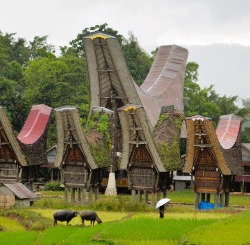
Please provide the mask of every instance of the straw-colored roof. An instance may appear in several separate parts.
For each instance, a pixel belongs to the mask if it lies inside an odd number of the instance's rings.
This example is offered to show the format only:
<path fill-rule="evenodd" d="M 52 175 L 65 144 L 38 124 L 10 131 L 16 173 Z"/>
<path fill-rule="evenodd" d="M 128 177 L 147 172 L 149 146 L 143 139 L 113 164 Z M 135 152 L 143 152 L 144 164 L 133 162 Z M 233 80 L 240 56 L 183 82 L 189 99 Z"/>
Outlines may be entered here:
<path fill-rule="evenodd" d="M 187 131 L 187 153 L 185 165 L 183 169 L 183 173 L 191 173 L 193 167 L 195 163 L 195 160 L 201 149 L 202 151 L 202 147 L 207 147 L 209 144 L 210 152 L 215 160 L 218 167 L 221 171 L 223 175 L 231 175 L 231 172 L 222 152 L 218 139 L 212 124 L 212 121 L 208 118 L 198 115 L 199 116 L 190 117 L 186 119 Z M 199 133 L 198 127 L 202 127 L 203 131 L 202 133 Z M 200 143 L 202 138 L 205 143 L 208 143 L 203 145 Z M 198 124 L 194 123 L 198 121 Z M 197 147 L 198 144 L 201 147 Z"/>
<path fill-rule="evenodd" d="M 4 106 L 0 106 L 0 122 L 2 126 L 4 132 L 1 132 L 9 143 L 10 148 L 12 148 L 15 155 L 17 159 L 16 159 L 20 164 L 22 166 L 27 166 L 28 164 L 24 154 L 23 153 L 20 147 L 16 138 L 13 133 L 12 127 L 10 123 L 3 107 Z"/>
<path fill-rule="evenodd" d="M 88 163 L 92 169 L 98 168 L 92 155 L 90 151 L 89 145 L 83 133 L 80 121 L 79 113 L 77 108 L 73 106 L 65 106 L 59 107 L 54 109 L 56 114 L 57 126 L 57 133 L 58 137 L 57 152 L 54 165 L 58 168 L 62 163 L 63 157 L 65 153 L 68 143 L 72 141 L 72 143 L 77 144 L 86 158 Z"/>

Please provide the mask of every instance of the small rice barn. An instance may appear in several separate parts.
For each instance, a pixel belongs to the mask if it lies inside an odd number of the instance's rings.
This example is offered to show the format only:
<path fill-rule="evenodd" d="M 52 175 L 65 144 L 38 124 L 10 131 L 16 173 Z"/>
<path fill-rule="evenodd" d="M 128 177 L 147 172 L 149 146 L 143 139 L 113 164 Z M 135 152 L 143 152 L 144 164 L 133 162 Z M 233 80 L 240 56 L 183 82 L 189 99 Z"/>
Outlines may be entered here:
<path fill-rule="evenodd" d="M 65 201 L 78 202 L 86 203 L 87 199 L 87 190 L 89 193 L 88 201 L 91 203 L 93 191 L 95 195 L 95 199 L 98 199 L 99 188 L 100 184 L 99 170 L 90 151 L 90 147 L 81 128 L 79 113 L 78 109 L 74 106 L 63 106 L 54 109 L 56 114 L 57 126 L 57 133 L 58 139 L 56 156 L 54 164 L 60 171 L 61 180 L 65 191 Z M 69 191 L 71 194 L 71 199 L 69 199 Z M 77 199 L 75 194 L 77 191 Z"/>
<path fill-rule="evenodd" d="M 9 208 L 14 206 L 23 207 L 28 207 L 32 205 L 34 201 L 38 200 L 38 197 L 31 191 L 25 186 L 21 183 L 1 183 L 0 186 L 0 208 Z"/>
<path fill-rule="evenodd" d="M 229 194 L 231 178 L 232 173 L 223 154 L 222 150 L 213 126 L 211 119 L 200 115 L 197 115 L 192 117 L 186 118 L 187 132 L 187 153 L 186 160 L 183 172 L 191 174 L 192 187 L 195 193 L 195 209 L 199 209 L 200 202 L 206 202 L 210 203 L 210 195 L 214 194 L 214 205 L 216 208 L 220 204 L 223 206 L 229 206 Z"/>

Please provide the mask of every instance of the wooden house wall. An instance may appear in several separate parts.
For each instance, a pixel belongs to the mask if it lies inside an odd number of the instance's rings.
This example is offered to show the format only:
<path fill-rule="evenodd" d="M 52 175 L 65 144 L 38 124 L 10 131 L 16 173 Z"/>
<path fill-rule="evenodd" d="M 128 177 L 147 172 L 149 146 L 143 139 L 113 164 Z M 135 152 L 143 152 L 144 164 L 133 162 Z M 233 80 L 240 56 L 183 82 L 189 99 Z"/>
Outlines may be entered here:
<path fill-rule="evenodd" d="M 129 187 L 131 188 L 140 190 L 145 189 L 156 189 L 158 185 L 158 179 L 159 177 L 155 168 L 154 165 L 153 161 L 148 151 L 145 146 L 146 145 L 139 145 L 138 147 L 134 145 L 132 155 L 129 165 L 128 171 L 128 175 Z"/>
<path fill-rule="evenodd" d="M 0 208 L 9 208 L 13 206 L 14 206 L 15 202 L 15 196 L 9 189 L 4 186 L 0 186 Z"/>
<path fill-rule="evenodd" d="M 200 152 L 199 156 L 195 165 L 195 190 L 196 192 L 205 193 L 215 193 L 219 191 L 222 188 L 221 183 L 221 176 L 219 170 L 215 161 L 211 157 L 209 153 L 209 149 L 206 150 L 206 149 L 201 152 Z"/>

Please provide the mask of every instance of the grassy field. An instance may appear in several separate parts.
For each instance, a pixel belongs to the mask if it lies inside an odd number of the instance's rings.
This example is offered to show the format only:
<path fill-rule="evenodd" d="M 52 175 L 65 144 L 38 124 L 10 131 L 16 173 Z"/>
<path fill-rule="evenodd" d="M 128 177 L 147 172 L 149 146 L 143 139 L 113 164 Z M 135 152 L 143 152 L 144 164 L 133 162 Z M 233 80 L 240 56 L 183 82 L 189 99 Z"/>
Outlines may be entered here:
<path fill-rule="evenodd" d="M 157 245 L 163 244 L 178 245 L 224 245 L 250 245 L 250 197 L 241 195 L 231 195 L 230 202 L 234 203 L 231 207 L 214 210 L 200 211 L 194 210 L 193 202 L 194 194 L 190 191 L 176 192 L 169 193 L 168 197 L 173 201 L 166 209 L 164 220 L 159 218 L 158 210 L 154 209 L 151 205 L 147 206 L 137 204 L 131 207 L 130 196 L 110 197 L 100 196 L 100 202 L 87 206 L 65 205 L 61 196 L 62 192 L 54 193 L 43 193 L 44 197 L 35 206 L 28 208 L 19 208 L 1 211 L 0 220 L 0 243 L 5 245 L 12 244 L 36 245 L 69 244 L 79 244 L 140 245 L 144 244 Z M 88 209 L 96 209 L 100 218 L 104 221 L 101 225 L 90 226 L 90 222 L 85 222 L 85 226 L 81 226 L 81 221 L 79 217 L 74 218 L 67 227 L 65 222 L 59 222 L 57 226 L 53 227 L 53 213 L 57 210 L 63 208 L 79 210 Z M 189 205 L 183 205 L 183 203 L 189 203 Z"/>

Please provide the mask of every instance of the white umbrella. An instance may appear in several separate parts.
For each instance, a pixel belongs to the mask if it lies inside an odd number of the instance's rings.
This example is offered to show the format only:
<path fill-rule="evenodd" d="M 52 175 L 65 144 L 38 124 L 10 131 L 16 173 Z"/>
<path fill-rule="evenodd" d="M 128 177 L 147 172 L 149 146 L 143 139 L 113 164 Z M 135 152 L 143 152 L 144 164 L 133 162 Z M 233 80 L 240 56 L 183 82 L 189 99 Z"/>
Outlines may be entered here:
<path fill-rule="evenodd" d="M 163 205 L 169 202 L 171 200 L 167 198 L 162 198 L 164 199 L 159 200 L 156 205 L 156 208 L 158 208 Z"/>

